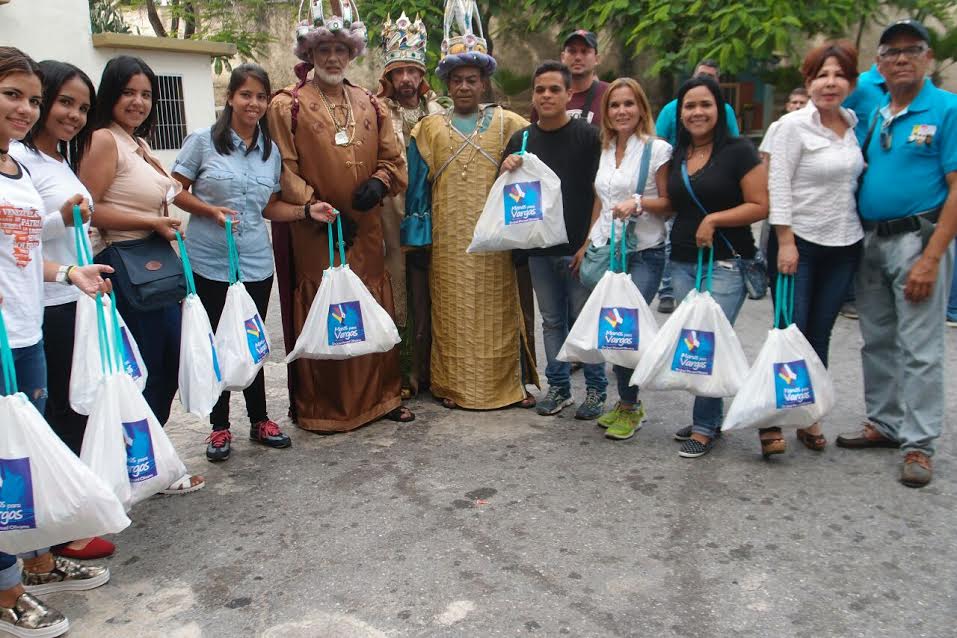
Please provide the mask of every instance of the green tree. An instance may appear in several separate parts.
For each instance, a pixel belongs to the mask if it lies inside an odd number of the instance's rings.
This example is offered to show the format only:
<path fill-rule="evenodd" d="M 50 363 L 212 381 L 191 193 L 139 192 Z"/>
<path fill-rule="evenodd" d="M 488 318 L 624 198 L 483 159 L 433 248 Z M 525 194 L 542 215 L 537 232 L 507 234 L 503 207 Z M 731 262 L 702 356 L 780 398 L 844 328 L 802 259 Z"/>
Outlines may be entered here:
<path fill-rule="evenodd" d="M 131 29 L 124 19 L 117 6 L 119 0 L 90 0 L 89 4 L 91 27 L 93 33 L 130 33 Z"/>

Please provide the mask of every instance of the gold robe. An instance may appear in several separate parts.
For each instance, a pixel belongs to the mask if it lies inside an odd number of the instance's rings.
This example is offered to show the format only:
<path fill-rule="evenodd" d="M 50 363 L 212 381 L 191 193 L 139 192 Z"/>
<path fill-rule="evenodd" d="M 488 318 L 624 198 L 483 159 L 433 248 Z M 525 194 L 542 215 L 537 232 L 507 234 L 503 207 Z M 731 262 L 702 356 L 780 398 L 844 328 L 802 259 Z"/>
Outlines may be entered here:
<path fill-rule="evenodd" d="M 479 116 L 479 128 L 487 110 L 493 109 L 487 127 L 471 138 L 481 150 L 465 141 L 462 135 L 453 130 L 446 114 L 428 115 L 413 130 L 418 156 L 427 166 L 431 190 L 432 234 L 432 262 L 430 275 L 433 341 L 431 359 L 431 390 L 435 397 L 452 399 L 459 407 L 474 409 L 496 409 L 521 401 L 525 395 L 522 373 L 521 356 L 531 360 L 527 347 L 514 265 L 510 252 L 465 254 L 491 187 L 498 175 L 502 153 L 511 136 L 529 124 L 525 119 L 496 105 L 484 105 Z M 533 363 L 528 369 L 529 382 L 538 383 Z"/>
<path fill-rule="evenodd" d="M 282 155 L 281 198 L 297 206 L 313 200 L 326 201 L 359 225 L 354 242 L 347 252 L 347 261 L 381 306 L 394 316 L 392 290 L 384 265 L 382 204 L 364 213 L 351 209 L 352 195 L 357 186 L 373 176 L 382 180 L 391 195 L 405 190 L 407 180 L 406 164 L 396 139 L 390 118 L 365 90 L 346 83 L 344 87 L 349 93 L 356 123 L 353 144 L 339 147 L 332 141 L 336 130 L 315 86 L 308 82 L 298 90 L 299 105 L 296 132 L 292 134 L 292 97 L 284 92 L 271 101 L 268 111 L 269 129 Z M 304 429 L 325 432 L 347 431 L 377 419 L 401 404 L 398 348 L 386 352 L 338 361 L 299 359 L 290 364 L 291 391 L 298 425 Z M 307 220 L 274 225 L 274 247 L 277 263 L 277 278 L 288 272 L 290 296 L 282 305 L 287 348 L 298 337 L 329 262 L 326 225 Z"/>

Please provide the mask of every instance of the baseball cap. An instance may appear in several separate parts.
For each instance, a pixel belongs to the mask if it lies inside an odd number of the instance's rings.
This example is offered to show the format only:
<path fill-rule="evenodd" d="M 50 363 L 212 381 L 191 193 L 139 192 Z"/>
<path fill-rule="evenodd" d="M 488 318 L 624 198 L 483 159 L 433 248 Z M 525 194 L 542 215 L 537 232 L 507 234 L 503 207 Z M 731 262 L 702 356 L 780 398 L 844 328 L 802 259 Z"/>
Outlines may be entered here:
<path fill-rule="evenodd" d="M 598 48 L 598 40 L 595 33 L 583 29 L 579 29 L 570 33 L 564 40 L 562 46 L 563 49 L 574 39 L 578 38 L 583 40 L 588 47 L 595 49 L 597 54 Z"/>
<path fill-rule="evenodd" d="M 928 31 L 921 22 L 911 19 L 906 19 L 894 23 L 885 28 L 880 37 L 879 44 L 883 44 L 895 36 L 901 34 L 915 35 L 926 43 L 930 44 L 930 37 Z"/>

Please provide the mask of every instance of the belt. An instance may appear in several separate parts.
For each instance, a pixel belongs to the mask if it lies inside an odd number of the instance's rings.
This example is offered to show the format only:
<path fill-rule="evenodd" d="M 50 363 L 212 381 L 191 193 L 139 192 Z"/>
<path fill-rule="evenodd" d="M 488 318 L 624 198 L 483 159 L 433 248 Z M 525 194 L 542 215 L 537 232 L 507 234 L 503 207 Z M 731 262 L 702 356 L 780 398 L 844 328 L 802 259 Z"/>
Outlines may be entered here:
<path fill-rule="evenodd" d="M 935 225 L 938 220 L 941 208 L 931 210 L 905 217 L 879 221 L 862 220 L 862 226 L 865 231 L 869 231 L 876 230 L 877 235 L 881 237 L 885 237 L 897 235 L 920 230 L 923 220 Z"/>

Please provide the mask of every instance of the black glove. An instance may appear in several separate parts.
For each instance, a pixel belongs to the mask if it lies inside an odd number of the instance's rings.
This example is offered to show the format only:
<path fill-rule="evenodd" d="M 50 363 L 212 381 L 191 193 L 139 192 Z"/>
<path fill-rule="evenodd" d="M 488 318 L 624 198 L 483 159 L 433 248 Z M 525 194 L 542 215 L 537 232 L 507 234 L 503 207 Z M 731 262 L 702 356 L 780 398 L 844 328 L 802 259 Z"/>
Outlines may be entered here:
<path fill-rule="evenodd" d="M 352 205 L 352 209 L 362 212 L 368 211 L 381 202 L 387 191 L 385 184 L 380 180 L 373 177 L 360 184 L 353 193 Z"/>
<path fill-rule="evenodd" d="M 343 242 L 346 249 L 352 246 L 358 230 L 358 223 L 349 218 L 347 215 L 340 213 L 339 218 L 341 222 Z M 338 235 L 334 224 L 330 224 L 328 230 L 333 234 L 334 244 L 338 247 Z"/>

